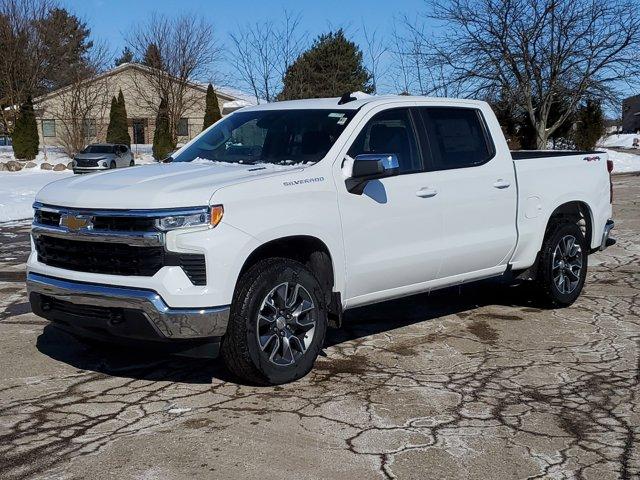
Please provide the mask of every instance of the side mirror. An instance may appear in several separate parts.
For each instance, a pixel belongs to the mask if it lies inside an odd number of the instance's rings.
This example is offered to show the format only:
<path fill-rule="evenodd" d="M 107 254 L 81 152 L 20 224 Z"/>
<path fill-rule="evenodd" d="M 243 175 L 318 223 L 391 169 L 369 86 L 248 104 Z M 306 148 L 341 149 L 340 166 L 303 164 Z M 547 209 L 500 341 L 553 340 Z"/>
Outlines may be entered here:
<path fill-rule="evenodd" d="M 361 195 L 370 180 L 393 176 L 398 174 L 399 170 L 399 162 L 396 154 L 360 154 L 354 159 L 351 176 L 345 182 L 348 191 L 354 194 Z"/>

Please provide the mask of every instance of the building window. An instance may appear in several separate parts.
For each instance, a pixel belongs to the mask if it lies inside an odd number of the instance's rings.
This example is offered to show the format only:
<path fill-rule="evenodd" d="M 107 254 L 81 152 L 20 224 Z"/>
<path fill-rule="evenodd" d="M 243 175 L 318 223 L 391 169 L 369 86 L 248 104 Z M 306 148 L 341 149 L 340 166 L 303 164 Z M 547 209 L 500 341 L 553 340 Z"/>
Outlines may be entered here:
<path fill-rule="evenodd" d="M 86 118 L 88 119 L 84 119 L 83 126 L 83 135 L 85 138 L 94 137 L 96 136 L 96 120 L 91 118 Z"/>
<path fill-rule="evenodd" d="M 177 125 L 177 135 L 180 136 L 189 136 L 188 122 L 188 118 L 180 118 Z"/>
<path fill-rule="evenodd" d="M 43 137 L 56 137 L 55 120 L 51 119 L 49 120 L 42 120 L 42 127 Z"/>

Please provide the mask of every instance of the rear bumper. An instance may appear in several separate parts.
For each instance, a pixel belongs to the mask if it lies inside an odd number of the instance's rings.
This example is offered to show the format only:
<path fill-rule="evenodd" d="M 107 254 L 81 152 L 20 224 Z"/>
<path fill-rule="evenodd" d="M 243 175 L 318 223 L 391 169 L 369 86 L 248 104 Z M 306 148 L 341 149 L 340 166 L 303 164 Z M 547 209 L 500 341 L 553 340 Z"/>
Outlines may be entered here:
<path fill-rule="evenodd" d="M 604 250 L 608 247 L 614 245 L 617 240 L 610 236 L 611 232 L 615 225 L 614 220 L 608 219 L 605 225 L 601 243 L 599 249 L 600 251 Z"/>
<path fill-rule="evenodd" d="M 169 308 L 159 294 L 151 290 L 86 283 L 60 279 L 34 273 L 29 273 L 27 277 L 27 289 L 32 309 L 36 314 L 54 322 L 66 329 L 81 335 L 114 341 L 123 340 L 149 341 L 159 343 L 175 342 L 185 344 L 189 341 L 206 342 L 219 342 L 226 331 L 230 307 L 224 306 L 201 308 Z"/>

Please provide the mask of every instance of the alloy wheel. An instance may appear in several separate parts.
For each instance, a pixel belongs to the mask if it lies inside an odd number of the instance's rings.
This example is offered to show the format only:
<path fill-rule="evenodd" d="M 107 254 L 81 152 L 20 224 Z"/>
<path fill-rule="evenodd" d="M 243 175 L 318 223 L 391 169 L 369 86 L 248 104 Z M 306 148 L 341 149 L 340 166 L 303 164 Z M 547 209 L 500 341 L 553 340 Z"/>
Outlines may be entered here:
<path fill-rule="evenodd" d="M 563 294 L 570 294 L 577 288 L 580 281 L 583 264 L 582 248 L 573 235 L 565 235 L 559 242 L 554 251 L 552 259 L 552 274 L 555 285 L 559 292 Z"/>
<path fill-rule="evenodd" d="M 269 361 L 277 365 L 286 366 L 296 363 L 305 353 L 313 340 L 317 321 L 315 304 L 309 292 L 301 285 L 297 283 L 285 282 L 278 285 L 267 294 L 263 300 L 257 318 L 257 337 L 260 350 L 268 357 Z"/>

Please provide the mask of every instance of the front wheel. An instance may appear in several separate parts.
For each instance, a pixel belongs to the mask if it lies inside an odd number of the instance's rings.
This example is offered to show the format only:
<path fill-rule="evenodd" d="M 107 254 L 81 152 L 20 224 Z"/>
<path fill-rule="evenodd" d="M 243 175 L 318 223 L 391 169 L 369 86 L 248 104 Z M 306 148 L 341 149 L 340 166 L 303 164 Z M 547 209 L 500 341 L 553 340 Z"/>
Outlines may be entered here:
<path fill-rule="evenodd" d="M 552 227 L 547 234 L 543 243 L 538 265 L 537 284 L 544 301 L 552 306 L 557 307 L 569 306 L 578 298 L 583 288 L 586 279 L 588 258 L 588 246 L 585 238 L 581 230 L 575 223 L 560 223 Z"/>
<path fill-rule="evenodd" d="M 115 169 L 116 167 L 116 163 L 115 161 L 111 161 L 110 165 L 109 166 L 110 169 Z"/>
<path fill-rule="evenodd" d="M 327 325 L 327 310 L 322 289 L 314 274 L 303 264 L 289 259 L 277 258 L 260 261 L 243 275 L 238 284 L 231 309 L 228 329 L 222 344 L 222 356 L 228 368 L 236 375 L 246 381 L 257 384 L 282 384 L 302 378 L 311 370 L 324 342 Z"/>

